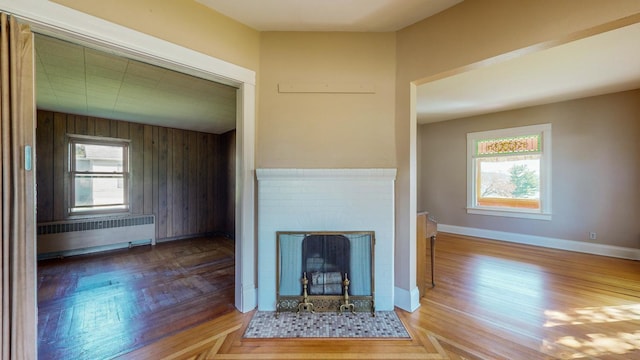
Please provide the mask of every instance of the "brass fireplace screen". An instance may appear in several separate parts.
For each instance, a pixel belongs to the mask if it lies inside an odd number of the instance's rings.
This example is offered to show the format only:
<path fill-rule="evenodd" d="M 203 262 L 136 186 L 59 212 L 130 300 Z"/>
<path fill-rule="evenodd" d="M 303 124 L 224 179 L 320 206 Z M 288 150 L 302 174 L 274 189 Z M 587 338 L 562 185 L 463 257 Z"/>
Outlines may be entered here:
<path fill-rule="evenodd" d="M 373 231 L 351 231 L 347 232 L 277 232 L 277 313 L 284 311 L 336 311 L 341 313 L 345 311 L 370 311 L 373 315 L 375 310 L 374 294 L 374 255 L 375 237 Z"/>

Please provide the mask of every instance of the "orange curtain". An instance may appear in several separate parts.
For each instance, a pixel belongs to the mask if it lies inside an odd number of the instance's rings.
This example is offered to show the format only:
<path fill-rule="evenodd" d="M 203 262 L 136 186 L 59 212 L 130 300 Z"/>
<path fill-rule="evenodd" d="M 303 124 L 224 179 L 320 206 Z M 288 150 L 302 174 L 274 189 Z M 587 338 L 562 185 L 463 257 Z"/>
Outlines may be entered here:
<path fill-rule="evenodd" d="M 34 58 L 33 35 L 27 25 L 18 24 L 14 18 L 4 13 L 1 15 L 0 44 L 1 53 L 0 70 L 0 114 L 1 118 L 0 137 L 0 156 L 2 163 L 2 173 L 0 179 L 0 186 L 2 190 L 2 204 L 0 211 L 2 240 L 1 253 L 1 312 L 2 326 L 1 359 L 37 359 L 36 253 L 35 248 L 35 162 L 29 158 L 35 159 L 35 152 L 31 152 L 35 144 Z"/>

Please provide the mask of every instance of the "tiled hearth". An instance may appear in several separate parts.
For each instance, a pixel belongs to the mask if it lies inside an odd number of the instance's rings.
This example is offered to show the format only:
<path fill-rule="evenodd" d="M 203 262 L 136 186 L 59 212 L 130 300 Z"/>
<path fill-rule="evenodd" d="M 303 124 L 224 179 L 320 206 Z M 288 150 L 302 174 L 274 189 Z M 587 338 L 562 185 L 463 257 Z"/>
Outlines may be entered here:
<path fill-rule="evenodd" d="M 258 309 L 262 311 L 276 311 L 276 231 L 374 231 L 376 240 L 375 249 L 375 303 L 377 311 L 392 311 L 394 306 L 394 195 L 395 169 L 258 169 Z"/>
<path fill-rule="evenodd" d="M 391 311 L 377 312 L 375 317 L 368 313 L 364 312 L 342 315 L 334 313 L 305 313 L 300 315 L 293 313 L 284 313 L 277 317 L 273 312 L 259 312 L 255 313 L 244 335 L 245 338 L 410 338 L 409 334 L 395 312 Z"/>

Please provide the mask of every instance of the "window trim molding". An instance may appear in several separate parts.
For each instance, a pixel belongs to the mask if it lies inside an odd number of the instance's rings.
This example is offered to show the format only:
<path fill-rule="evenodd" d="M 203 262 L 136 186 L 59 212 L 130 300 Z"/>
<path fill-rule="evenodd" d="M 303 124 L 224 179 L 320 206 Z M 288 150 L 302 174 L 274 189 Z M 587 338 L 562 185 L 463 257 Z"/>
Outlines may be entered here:
<path fill-rule="evenodd" d="M 550 123 L 544 124 L 533 125 L 467 133 L 467 204 L 466 209 L 468 214 L 509 217 L 543 220 L 552 220 L 552 200 L 551 174 L 552 166 L 551 162 L 552 144 L 552 127 Z M 541 161 L 540 174 L 540 210 L 513 208 L 508 208 L 485 206 L 479 206 L 475 204 L 476 194 L 476 183 L 477 169 L 475 165 L 475 141 L 484 139 L 530 135 L 536 133 L 541 134 L 541 151 L 540 156 Z"/>
<path fill-rule="evenodd" d="M 131 165 L 130 161 L 131 153 L 131 139 L 73 134 L 66 134 L 66 146 L 67 152 L 66 159 L 67 165 L 65 174 L 67 178 L 65 189 L 66 207 L 66 218 L 69 219 L 97 216 L 131 214 Z M 128 170 L 122 172 L 124 189 L 123 188 L 124 201 L 121 208 L 88 209 L 73 210 L 75 191 L 73 171 L 75 158 L 72 148 L 73 144 L 79 144 L 88 144 L 118 146 L 123 146 L 123 169 Z"/>

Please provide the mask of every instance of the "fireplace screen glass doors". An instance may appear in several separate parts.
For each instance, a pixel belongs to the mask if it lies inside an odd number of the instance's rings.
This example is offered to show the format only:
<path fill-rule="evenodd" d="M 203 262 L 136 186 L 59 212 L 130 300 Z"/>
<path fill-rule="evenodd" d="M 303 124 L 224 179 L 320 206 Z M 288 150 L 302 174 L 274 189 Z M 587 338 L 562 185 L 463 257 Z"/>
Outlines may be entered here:
<path fill-rule="evenodd" d="M 348 279 L 348 296 L 373 297 L 374 271 L 373 256 L 374 232 L 355 232 L 333 233 L 318 232 L 314 233 L 294 232 L 278 232 L 278 300 L 288 297 L 300 297 L 303 293 L 303 282 L 306 278 L 308 295 L 312 297 L 327 296 L 344 296 L 345 279 Z"/>

